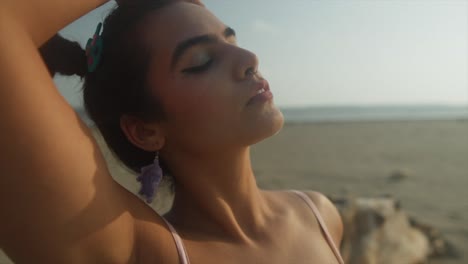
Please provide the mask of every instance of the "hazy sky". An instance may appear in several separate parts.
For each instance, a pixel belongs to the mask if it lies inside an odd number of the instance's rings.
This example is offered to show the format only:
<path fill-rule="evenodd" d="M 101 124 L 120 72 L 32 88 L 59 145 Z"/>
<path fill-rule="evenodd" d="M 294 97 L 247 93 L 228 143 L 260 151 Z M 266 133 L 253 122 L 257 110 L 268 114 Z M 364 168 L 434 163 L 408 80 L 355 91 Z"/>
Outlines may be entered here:
<path fill-rule="evenodd" d="M 426 104 L 468 104 L 468 0 L 291 0 L 287 1 L 271 0 L 204 0 L 205 4 L 223 21 L 237 31 L 239 45 L 253 51 L 260 57 L 260 70 L 270 82 L 277 105 L 284 106 L 325 105 Z M 62 31 L 65 36 L 84 44 L 94 31 L 97 24 L 115 3 L 111 3 L 79 20 Z M 57 78 L 57 82 L 63 94 L 75 106 L 80 105 L 81 99 L 77 79 Z"/>

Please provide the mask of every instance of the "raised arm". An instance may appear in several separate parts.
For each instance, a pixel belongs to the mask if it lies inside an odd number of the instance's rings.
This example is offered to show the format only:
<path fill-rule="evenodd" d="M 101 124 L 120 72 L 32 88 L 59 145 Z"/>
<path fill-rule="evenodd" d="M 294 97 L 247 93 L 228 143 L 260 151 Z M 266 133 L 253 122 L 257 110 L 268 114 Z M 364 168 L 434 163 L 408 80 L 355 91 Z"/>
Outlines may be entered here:
<path fill-rule="evenodd" d="M 17 263 L 130 263 L 134 255 L 134 238 L 133 219 L 128 210 L 128 193 L 112 180 L 102 156 L 90 132 L 57 90 L 36 48 L 70 22 L 105 2 L 104 0 L 0 0 L 0 246 Z"/>
<path fill-rule="evenodd" d="M 83 0 L 77 1 L 55 0 L 32 0 L 28 1 L 22 0 L 2 0 L 0 3 L 0 11 L 3 25 L 5 22 L 7 26 L 14 21 L 29 34 L 29 35 L 37 47 L 43 43 L 58 31 L 73 21 L 110 0 Z"/>

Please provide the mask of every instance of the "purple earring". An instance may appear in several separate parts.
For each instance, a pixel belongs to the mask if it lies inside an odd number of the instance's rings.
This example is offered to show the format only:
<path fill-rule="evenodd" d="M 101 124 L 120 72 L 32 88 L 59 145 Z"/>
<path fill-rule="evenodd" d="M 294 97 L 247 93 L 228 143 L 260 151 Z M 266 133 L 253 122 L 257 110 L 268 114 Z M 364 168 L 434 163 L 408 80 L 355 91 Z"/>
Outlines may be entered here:
<path fill-rule="evenodd" d="M 139 192 L 140 196 L 141 196 L 145 199 L 147 203 L 151 203 L 156 193 L 158 187 L 162 179 L 163 173 L 161 168 L 159 164 L 159 152 L 157 152 L 153 164 L 146 166 L 141 168 L 141 174 L 137 177 L 137 181 L 141 182 L 141 188 Z"/>

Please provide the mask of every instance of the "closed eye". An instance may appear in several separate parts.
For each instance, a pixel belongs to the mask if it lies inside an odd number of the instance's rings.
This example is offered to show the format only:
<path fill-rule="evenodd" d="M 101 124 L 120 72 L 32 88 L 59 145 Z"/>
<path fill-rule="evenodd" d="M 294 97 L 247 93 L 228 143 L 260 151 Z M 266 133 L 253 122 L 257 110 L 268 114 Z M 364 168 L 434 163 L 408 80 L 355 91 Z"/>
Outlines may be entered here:
<path fill-rule="evenodd" d="M 184 73 L 199 73 L 204 71 L 208 69 L 211 65 L 213 61 L 213 59 L 210 59 L 205 63 L 201 65 L 184 69 L 184 70 L 181 71 Z"/>
<path fill-rule="evenodd" d="M 194 37 L 181 42 L 176 47 L 173 53 L 171 63 L 171 69 L 174 69 L 174 67 L 178 62 L 185 52 L 191 48 L 198 45 L 215 43 L 219 41 L 218 35 L 213 34 L 203 35 Z M 235 30 L 227 26 L 223 32 L 224 39 L 230 39 L 231 37 L 235 38 L 236 34 Z"/>

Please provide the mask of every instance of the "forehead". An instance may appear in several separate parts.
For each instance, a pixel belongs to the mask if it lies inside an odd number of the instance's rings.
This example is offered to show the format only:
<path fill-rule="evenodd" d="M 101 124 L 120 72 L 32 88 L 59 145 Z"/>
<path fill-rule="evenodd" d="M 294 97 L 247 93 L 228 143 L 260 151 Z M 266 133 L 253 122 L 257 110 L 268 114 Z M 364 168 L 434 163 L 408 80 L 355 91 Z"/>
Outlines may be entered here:
<path fill-rule="evenodd" d="M 170 64 L 171 55 L 178 44 L 183 41 L 198 36 L 208 34 L 222 34 L 226 26 L 213 14 L 203 6 L 184 1 L 180 1 L 169 5 L 154 12 L 149 15 L 146 20 L 145 38 L 148 42 L 153 56 L 156 56 L 158 61 L 166 64 Z"/>

